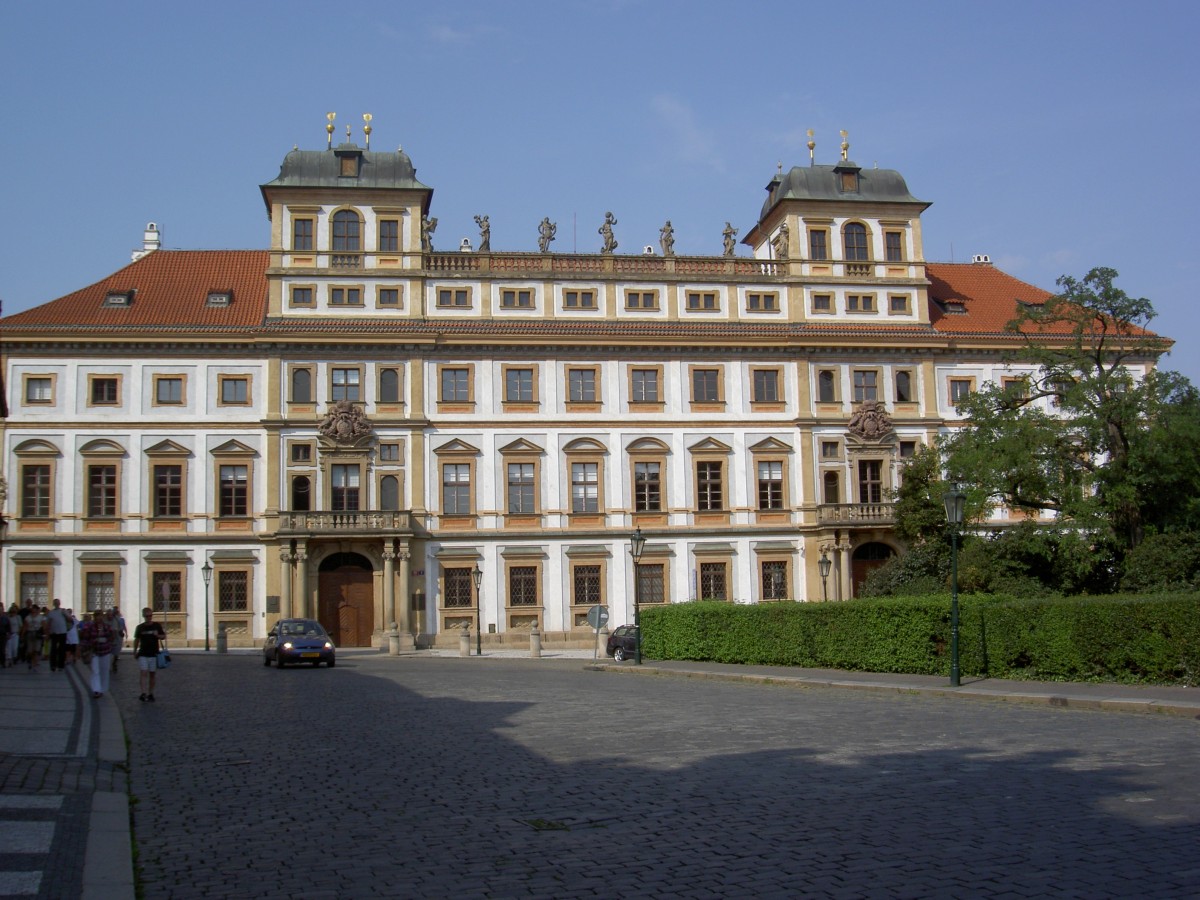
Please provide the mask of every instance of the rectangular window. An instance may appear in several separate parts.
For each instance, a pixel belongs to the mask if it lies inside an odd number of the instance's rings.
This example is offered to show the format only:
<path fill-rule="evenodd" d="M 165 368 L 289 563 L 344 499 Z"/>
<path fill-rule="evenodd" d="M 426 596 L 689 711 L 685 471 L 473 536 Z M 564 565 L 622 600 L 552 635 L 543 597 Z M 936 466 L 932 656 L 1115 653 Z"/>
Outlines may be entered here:
<path fill-rule="evenodd" d="M 440 400 L 444 403 L 463 403 L 470 402 L 470 370 L 466 368 L 456 368 L 448 367 L 440 370 L 441 388 Z"/>
<path fill-rule="evenodd" d="M 115 517 L 117 513 L 117 466 L 109 464 L 87 466 L 87 508 L 89 517 Z"/>
<path fill-rule="evenodd" d="M 913 390 L 913 377 L 911 372 L 903 370 L 895 372 L 895 401 L 899 403 L 912 402 L 915 398 Z"/>
<path fill-rule="evenodd" d="M 879 375 L 874 371 L 867 371 L 855 370 L 853 375 L 854 402 L 859 403 L 867 401 L 874 401 L 878 399 L 877 380 Z"/>
<path fill-rule="evenodd" d="M 821 261 L 828 260 L 828 233 L 824 230 L 811 230 L 809 233 L 810 259 L 816 261 Z"/>
<path fill-rule="evenodd" d="M 50 606 L 49 579 L 49 572 L 21 572 L 20 577 L 20 584 L 19 589 L 22 608 L 28 604 L 42 606 Z"/>
<path fill-rule="evenodd" d="M 461 288 L 457 289 L 442 288 L 437 291 L 437 306 L 440 308 L 466 308 L 470 306 L 470 293 L 468 289 Z"/>
<path fill-rule="evenodd" d="M 787 571 L 788 567 L 786 561 L 776 560 L 769 560 L 761 562 L 762 592 L 762 599 L 767 600 L 780 600 L 787 599 L 789 595 Z"/>
<path fill-rule="evenodd" d="M 183 466 L 176 464 L 156 465 L 152 468 L 153 487 L 153 516 L 158 517 L 180 517 L 183 512 Z"/>
<path fill-rule="evenodd" d="M 400 459 L 400 443 L 380 443 L 378 446 L 378 457 L 381 462 L 398 462 Z"/>
<path fill-rule="evenodd" d="M 151 577 L 151 607 L 157 613 L 178 613 L 182 611 L 182 574 L 178 571 L 154 571 Z"/>
<path fill-rule="evenodd" d="M 601 576 L 601 565 L 575 565 L 572 570 L 573 591 L 572 596 L 572 604 L 576 606 L 589 606 L 602 604 L 603 600 Z"/>
<path fill-rule="evenodd" d="M 654 310 L 658 309 L 658 293 L 655 291 L 625 291 L 625 307 L 629 310 Z"/>
<path fill-rule="evenodd" d="M 91 405 L 117 405 L 119 401 L 119 380 L 114 377 L 93 377 L 91 381 Z"/>
<path fill-rule="evenodd" d="M 400 304 L 400 292 L 398 288 L 379 288 L 377 298 L 377 305 L 383 307 L 398 307 Z"/>
<path fill-rule="evenodd" d="M 666 599 L 666 580 L 665 565 L 640 563 L 636 567 L 635 576 L 638 580 L 638 599 L 641 604 L 654 603 L 664 603 Z"/>
<path fill-rule="evenodd" d="M 660 403 L 659 380 L 659 369 L 631 369 L 631 402 L 638 403 Z"/>
<path fill-rule="evenodd" d="M 505 368 L 505 391 L 504 402 L 509 403 L 534 403 L 534 370 L 530 368 Z"/>
<path fill-rule="evenodd" d="M 968 398 L 972 391 L 973 385 L 973 380 L 968 378 L 950 378 L 949 383 L 950 404 L 955 406 Z"/>
<path fill-rule="evenodd" d="M 25 518 L 42 518 L 49 517 L 51 513 L 51 469 L 49 465 L 33 464 L 21 465 L 21 515 Z"/>
<path fill-rule="evenodd" d="M 909 311 L 909 297 L 906 295 L 889 295 L 889 312 L 892 314 L 907 314 Z"/>
<path fill-rule="evenodd" d="M 833 313 L 833 308 L 832 295 L 828 294 L 812 294 L 812 305 L 814 313 Z"/>
<path fill-rule="evenodd" d="M 563 292 L 563 302 L 564 308 L 571 309 L 596 309 L 596 295 L 594 290 L 568 290 Z"/>
<path fill-rule="evenodd" d="M 882 503 L 882 463 L 878 460 L 859 460 L 859 485 L 860 503 Z"/>
<path fill-rule="evenodd" d="M 313 455 L 313 446 L 308 443 L 297 443 L 290 444 L 290 461 L 293 463 L 307 463 L 312 461 Z"/>
<path fill-rule="evenodd" d="M 723 463 L 719 461 L 707 461 L 697 463 L 696 489 L 697 493 L 697 510 L 702 511 L 719 511 L 724 509 L 723 490 Z"/>
<path fill-rule="evenodd" d="M 26 378 L 25 385 L 25 404 L 50 404 L 53 400 L 53 380 L 48 377 L 31 377 Z"/>
<path fill-rule="evenodd" d="M 467 515 L 471 514 L 470 499 L 470 488 L 471 468 L 469 464 L 445 464 L 442 468 L 442 483 L 443 514 L 448 515 Z"/>
<path fill-rule="evenodd" d="M 111 571 L 91 571 L 86 573 L 85 580 L 85 603 L 87 611 L 104 610 L 116 607 L 116 573 Z"/>
<path fill-rule="evenodd" d="M 701 562 L 699 576 L 699 597 L 703 600 L 719 600 L 723 601 L 728 599 L 727 580 L 727 564 L 723 562 Z"/>
<path fill-rule="evenodd" d="M 661 499 L 661 466 L 659 462 L 634 462 L 634 508 L 636 512 L 660 512 L 662 508 Z"/>
<path fill-rule="evenodd" d="M 536 497 L 535 464 L 531 463 L 509 463 L 507 467 L 508 495 L 508 513 L 515 515 L 531 515 L 536 513 L 535 501 Z"/>
<path fill-rule="evenodd" d="M 909 459 L 915 456 L 917 444 L 915 441 L 899 441 L 899 457 L 902 459 Z"/>
<path fill-rule="evenodd" d="M 818 373 L 818 401 L 824 403 L 830 403 L 837 402 L 836 379 L 836 373 L 832 370 L 820 370 Z"/>
<path fill-rule="evenodd" d="M 753 373 L 753 402 L 764 403 L 778 403 L 781 398 L 779 387 L 779 371 L 772 369 L 755 369 Z"/>
<path fill-rule="evenodd" d="M 472 570 L 468 568 L 449 568 L 444 570 L 443 577 L 444 606 L 448 608 L 468 609 L 474 606 L 474 590 L 472 574 Z"/>
<path fill-rule="evenodd" d="M 220 465 L 219 470 L 219 502 L 218 515 L 222 517 L 244 517 L 248 515 L 248 467 L 244 465 Z"/>
<path fill-rule="evenodd" d="M 580 514 L 599 513 L 599 500 L 598 463 L 585 463 L 571 463 L 571 512 Z"/>
<path fill-rule="evenodd" d="M 314 292 L 312 287 L 292 287 L 290 295 L 290 301 L 292 306 L 301 307 L 310 307 L 314 305 Z"/>
<path fill-rule="evenodd" d="M 568 401 L 574 403 L 596 403 L 596 371 L 592 369 L 568 369 Z"/>
<path fill-rule="evenodd" d="M 693 398 L 693 403 L 711 403 L 720 402 L 720 369 L 692 369 Z"/>
<path fill-rule="evenodd" d="M 536 566 L 512 566 L 509 570 L 509 594 L 508 601 L 510 606 L 539 606 L 538 595 L 538 570 Z"/>
<path fill-rule="evenodd" d="M 249 608 L 249 573 L 244 571 L 221 571 L 217 573 L 217 608 L 219 612 L 246 612 Z"/>
<path fill-rule="evenodd" d="M 382 252 L 397 252 L 399 248 L 399 221 L 395 219 L 380 219 L 378 225 L 379 232 L 378 249 Z"/>
<path fill-rule="evenodd" d="M 310 218 L 295 218 L 292 223 L 293 229 L 292 250 L 297 251 L 312 251 L 314 247 L 314 221 Z"/>
<path fill-rule="evenodd" d="M 686 297 L 686 309 L 690 311 L 716 311 L 719 309 L 718 302 L 718 294 L 715 292 L 687 292 Z"/>
<path fill-rule="evenodd" d="M 1029 392 L 1029 383 L 1027 378 L 1023 377 L 1006 377 L 1001 379 L 1002 390 L 1012 398 L 1021 399 L 1027 399 Z"/>
<path fill-rule="evenodd" d="M 759 461 L 757 466 L 758 472 L 758 509 L 763 510 L 782 510 L 784 506 L 784 496 L 783 465 L 782 461 Z"/>
<path fill-rule="evenodd" d="M 501 306 L 504 308 L 533 308 L 533 292 L 529 289 L 503 289 L 501 292 Z"/>
<path fill-rule="evenodd" d="M 747 293 L 747 310 L 754 312 L 778 312 L 780 308 L 779 303 L 779 294 L 773 293 Z"/>
<path fill-rule="evenodd" d="M 356 465 L 350 465 L 338 464 L 331 467 L 331 484 L 330 501 L 332 511 L 356 511 L 360 509 L 360 467 Z"/>
<path fill-rule="evenodd" d="M 247 405 L 249 401 L 249 379 L 242 377 L 221 377 L 219 391 L 221 405 Z"/>
<path fill-rule="evenodd" d="M 840 458 L 840 444 L 836 441 L 821 441 L 821 457 L 824 459 L 836 459 Z"/>
<path fill-rule="evenodd" d="M 155 403 L 159 405 L 181 405 L 183 401 L 183 377 L 160 377 L 155 379 L 154 385 L 155 393 Z"/>
<path fill-rule="evenodd" d="M 331 389 L 330 398 L 332 402 L 338 402 L 344 400 L 355 402 L 361 400 L 361 371 L 357 368 L 332 368 L 331 373 Z"/>
<path fill-rule="evenodd" d="M 847 296 L 847 312 L 856 312 L 871 313 L 875 312 L 875 299 L 873 295 L 867 295 L 851 294 Z"/>
<path fill-rule="evenodd" d="M 337 306 L 362 306 L 362 290 L 359 288 L 341 287 L 334 287 L 330 289 L 330 304 Z"/>
<path fill-rule="evenodd" d="M 898 231 L 885 231 L 885 259 L 889 262 L 896 262 L 903 261 L 904 257 L 903 250 L 903 233 Z"/>

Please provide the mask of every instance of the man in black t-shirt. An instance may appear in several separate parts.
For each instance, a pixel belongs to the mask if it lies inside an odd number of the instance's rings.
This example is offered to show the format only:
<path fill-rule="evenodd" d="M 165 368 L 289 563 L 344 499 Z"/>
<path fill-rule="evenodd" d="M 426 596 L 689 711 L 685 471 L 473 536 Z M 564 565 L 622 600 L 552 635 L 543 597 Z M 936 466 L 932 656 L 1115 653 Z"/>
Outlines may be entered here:
<path fill-rule="evenodd" d="M 165 650 L 166 633 L 160 624 L 153 621 L 153 610 L 148 607 L 142 610 L 143 622 L 136 627 L 134 633 L 135 654 L 138 662 L 141 692 L 139 700 L 153 702 L 157 667 L 157 659 L 160 648 Z"/>

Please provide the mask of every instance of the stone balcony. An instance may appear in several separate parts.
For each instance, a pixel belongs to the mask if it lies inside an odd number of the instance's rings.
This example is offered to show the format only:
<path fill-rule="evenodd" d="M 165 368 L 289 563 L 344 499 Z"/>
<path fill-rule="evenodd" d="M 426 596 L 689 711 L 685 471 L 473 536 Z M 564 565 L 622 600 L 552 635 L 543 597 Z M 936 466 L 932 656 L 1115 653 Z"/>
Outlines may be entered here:
<path fill-rule="evenodd" d="M 280 511 L 278 533 L 282 535 L 367 536 L 373 537 L 388 534 L 411 534 L 413 526 L 411 513 L 407 511 L 359 510 L 355 511 Z"/>
<path fill-rule="evenodd" d="M 822 504 L 817 507 L 818 524 L 852 526 L 867 526 L 874 527 L 894 524 L 896 520 L 894 503 L 850 503 L 846 504 Z"/>

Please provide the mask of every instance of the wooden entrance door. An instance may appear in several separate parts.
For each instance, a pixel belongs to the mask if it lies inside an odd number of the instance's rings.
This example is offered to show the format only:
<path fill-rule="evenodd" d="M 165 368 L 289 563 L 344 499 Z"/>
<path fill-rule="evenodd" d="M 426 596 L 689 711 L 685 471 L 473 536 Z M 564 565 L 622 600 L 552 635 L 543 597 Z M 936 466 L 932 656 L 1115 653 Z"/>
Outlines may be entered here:
<path fill-rule="evenodd" d="M 373 622 L 373 577 L 370 571 L 353 567 L 344 567 L 331 571 L 321 572 L 319 578 L 318 618 L 338 647 L 371 646 L 374 627 Z"/>

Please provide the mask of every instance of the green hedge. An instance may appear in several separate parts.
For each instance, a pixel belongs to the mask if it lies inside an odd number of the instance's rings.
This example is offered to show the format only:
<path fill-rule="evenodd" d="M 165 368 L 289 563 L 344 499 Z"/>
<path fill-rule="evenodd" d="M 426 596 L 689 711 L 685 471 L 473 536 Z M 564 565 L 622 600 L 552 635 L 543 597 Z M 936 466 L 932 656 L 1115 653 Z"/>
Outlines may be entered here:
<path fill-rule="evenodd" d="M 1031 599 L 976 595 L 960 596 L 960 671 L 962 675 L 1053 680 L 1106 680 L 1193 684 L 1200 680 L 1200 594 L 1193 592 L 1144 598 L 1126 597 Z M 735 605 L 717 602 L 697 602 L 642 608 L 643 654 L 651 659 L 674 659 L 938 675 L 949 675 L 950 598 L 946 596 L 857 600 L 841 603 Z"/>

